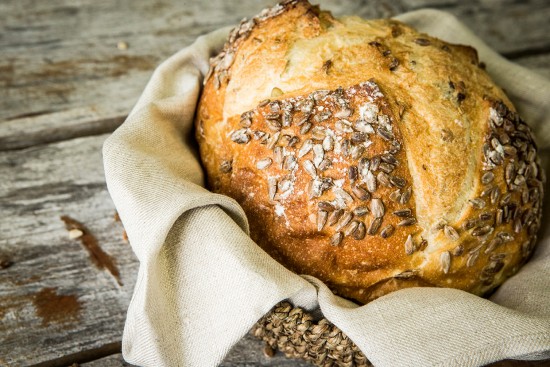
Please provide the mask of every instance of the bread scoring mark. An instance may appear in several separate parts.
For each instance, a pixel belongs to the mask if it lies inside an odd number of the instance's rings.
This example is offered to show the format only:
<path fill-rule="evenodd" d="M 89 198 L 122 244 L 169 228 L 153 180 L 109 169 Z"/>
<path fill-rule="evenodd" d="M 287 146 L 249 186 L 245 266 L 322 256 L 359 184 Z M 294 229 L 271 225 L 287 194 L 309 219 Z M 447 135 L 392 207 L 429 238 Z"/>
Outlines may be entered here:
<path fill-rule="evenodd" d="M 399 220 L 388 218 L 384 201 L 390 198 L 396 202 L 391 207 L 408 205 L 412 195 L 412 188 L 404 177 L 398 175 L 401 164 L 397 156 L 403 146 L 393 130 L 393 121 L 385 96 L 373 79 L 345 89 L 317 90 L 307 95 L 278 100 L 262 100 L 255 109 L 243 113 L 238 128 L 229 132 L 229 136 L 235 144 L 259 144 L 268 156 L 247 157 L 258 170 L 258 174 L 265 179 L 267 196 L 273 203 L 274 214 L 279 217 L 284 216 L 286 228 L 291 228 L 293 219 L 286 210 L 289 204 L 303 199 L 315 208 L 316 214 L 312 219 L 314 228 L 327 236 L 330 245 L 339 246 L 347 237 L 360 241 L 368 234 L 386 239 L 393 235 L 398 228 L 417 225 L 412 208 L 404 207 L 396 212 L 407 215 Z M 373 145 L 383 154 L 368 154 Z"/>

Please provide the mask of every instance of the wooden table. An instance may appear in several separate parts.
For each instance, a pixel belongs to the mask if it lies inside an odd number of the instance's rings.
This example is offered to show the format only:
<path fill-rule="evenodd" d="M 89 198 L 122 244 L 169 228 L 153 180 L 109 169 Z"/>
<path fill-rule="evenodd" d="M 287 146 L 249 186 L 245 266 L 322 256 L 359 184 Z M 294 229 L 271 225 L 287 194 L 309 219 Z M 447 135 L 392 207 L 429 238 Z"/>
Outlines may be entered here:
<path fill-rule="evenodd" d="M 121 224 L 115 220 L 115 209 L 106 189 L 100 149 L 106 137 L 122 123 L 144 87 L 154 68 L 165 58 L 189 44 L 199 35 L 255 14 L 273 0 L 152 1 L 144 0 L 59 0 L 51 1 L 3 0 L 0 7 L 0 366 L 64 366 L 77 362 L 84 366 L 125 366 L 120 353 L 123 325 L 139 264 L 124 238 Z M 424 7 L 438 8 L 453 13 L 504 56 L 550 78 L 550 4 L 548 0 L 511 1 L 411 0 L 372 0 L 368 1 L 326 0 L 321 5 L 337 14 L 355 14 L 365 17 L 385 17 Z M 261 343 L 247 335 L 228 355 L 222 366 L 307 366 L 301 362 L 289 360 L 278 354 L 271 359 L 263 355 Z M 69 232 L 61 216 L 72 218 L 85 226 L 83 238 L 78 231 Z M 500 362 L 498 366 L 544 366 L 547 362 Z"/>

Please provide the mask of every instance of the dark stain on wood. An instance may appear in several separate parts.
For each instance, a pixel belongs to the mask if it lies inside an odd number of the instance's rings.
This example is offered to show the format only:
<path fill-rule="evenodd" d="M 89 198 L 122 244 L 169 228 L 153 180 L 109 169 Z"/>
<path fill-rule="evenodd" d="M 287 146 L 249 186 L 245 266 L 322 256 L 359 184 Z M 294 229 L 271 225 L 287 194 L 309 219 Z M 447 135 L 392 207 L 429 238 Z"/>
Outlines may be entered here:
<path fill-rule="evenodd" d="M 94 265 L 101 270 L 106 269 L 116 280 L 121 287 L 123 285 L 120 278 L 120 272 L 113 258 L 100 247 L 97 240 L 83 224 L 68 216 L 60 216 L 64 223 L 68 231 L 75 229 L 82 231 L 82 236 L 78 237 L 84 248 L 88 251 L 91 260 Z"/>
<path fill-rule="evenodd" d="M 36 313 L 42 320 L 42 326 L 47 326 L 53 323 L 65 324 L 74 321 L 78 321 L 82 307 L 75 295 L 60 295 L 55 288 L 44 288 L 40 291 L 32 296 L 32 301 L 35 307 Z"/>
<path fill-rule="evenodd" d="M 4 255 L 0 255 L 0 270 L 6 269 L 10 267 L 14 264 L 12 260 L 6 256 Z"/>

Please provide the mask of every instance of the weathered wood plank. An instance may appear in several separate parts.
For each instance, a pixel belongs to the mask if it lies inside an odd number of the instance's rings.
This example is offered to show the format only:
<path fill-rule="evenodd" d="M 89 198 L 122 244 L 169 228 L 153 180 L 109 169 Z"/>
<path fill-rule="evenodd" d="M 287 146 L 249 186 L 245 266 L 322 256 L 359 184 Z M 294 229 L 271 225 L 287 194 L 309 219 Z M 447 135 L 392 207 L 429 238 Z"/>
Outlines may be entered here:
<path fill-rule="evenodd" d="M 0 154 L 0 212 L 2 216 L 0 223 L 0 255 L 6 265 L 0 272 L 0 365 L 24 366 L 42 363 L 46 366 L 59 364 L 69 355 L 94 354 L 105 355 L 119 351 L 124 319 L 135 281 L 138 263 L 129 245 L 123 241 L 121 224 L 114 221 L 114 208 L 106 189 L 101 160 L 101 146 L 106 136 L 102 135 Z M 95 265 L 80 239 L 71 239 L 61 218 L 64 214 L 83 222 L 106 255 L 113 258 L 123 285 L 119 285 L 111 273 Z"/>
<path fill-rule="evenodd" d="M 0 126 L 5 127 L 0 134 L 0 150 L 19 148 L 112 130 L 121 122 L 137 99 L 155 66 L 177 50 L 191 43 L 198 35 L 229 24 L 234 24 L 243 17 L 252 15 L 275 0 L 245 0 L 229 4 L 223 0 L 155 3 L 144 0 L 123 2 L 82 0 L 75 4 L 67 1 L 37 2 L 13 0 L 0 2 Z M 338 14 L 354 14 L 369 18 L 391 16 L 406 11 L 423 7 L 433 7 L 443 9 L 456 15 L 499 52 L 515 57 L 533 53 L 550 52 L 547 21 L 550 17 L 550 2 L 542 0 L 495 2 L 425 0 L 373 1 L 329 0 L 321 2 L 322 6 Z M 116 46 L 119 41 L 127 41 L 128 49 L 119 50 Z"/>

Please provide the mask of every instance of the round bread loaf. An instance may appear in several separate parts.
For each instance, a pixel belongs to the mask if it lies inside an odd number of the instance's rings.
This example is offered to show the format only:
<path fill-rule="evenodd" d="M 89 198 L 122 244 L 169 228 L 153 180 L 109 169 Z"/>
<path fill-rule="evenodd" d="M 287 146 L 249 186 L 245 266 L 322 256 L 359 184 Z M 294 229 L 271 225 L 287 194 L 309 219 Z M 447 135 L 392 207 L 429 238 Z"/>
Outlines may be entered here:
<path fill-rule="evenodd" d="M 231 32 L 223 51 L 212 60 L 196 116 L 196 135 L 210 190 L 236 198 L 248 215 L 252 238 L 272 257 L 298 274 L 309 274 L 322 280 L 338 295 L 364 303 L 395 290 L 416 286 L 453 287 L 483 296 L 520 269 L 533 250 L 540 221 L 544 179 L 530 129 L 518 115 L 510 101 L 484 70 L 473 47 L 450 44 L 429 36 L 395 20 L 363 20 L 353 16 L 337 19 L 302 0 L 284 2 L 241 24 Z"/>

